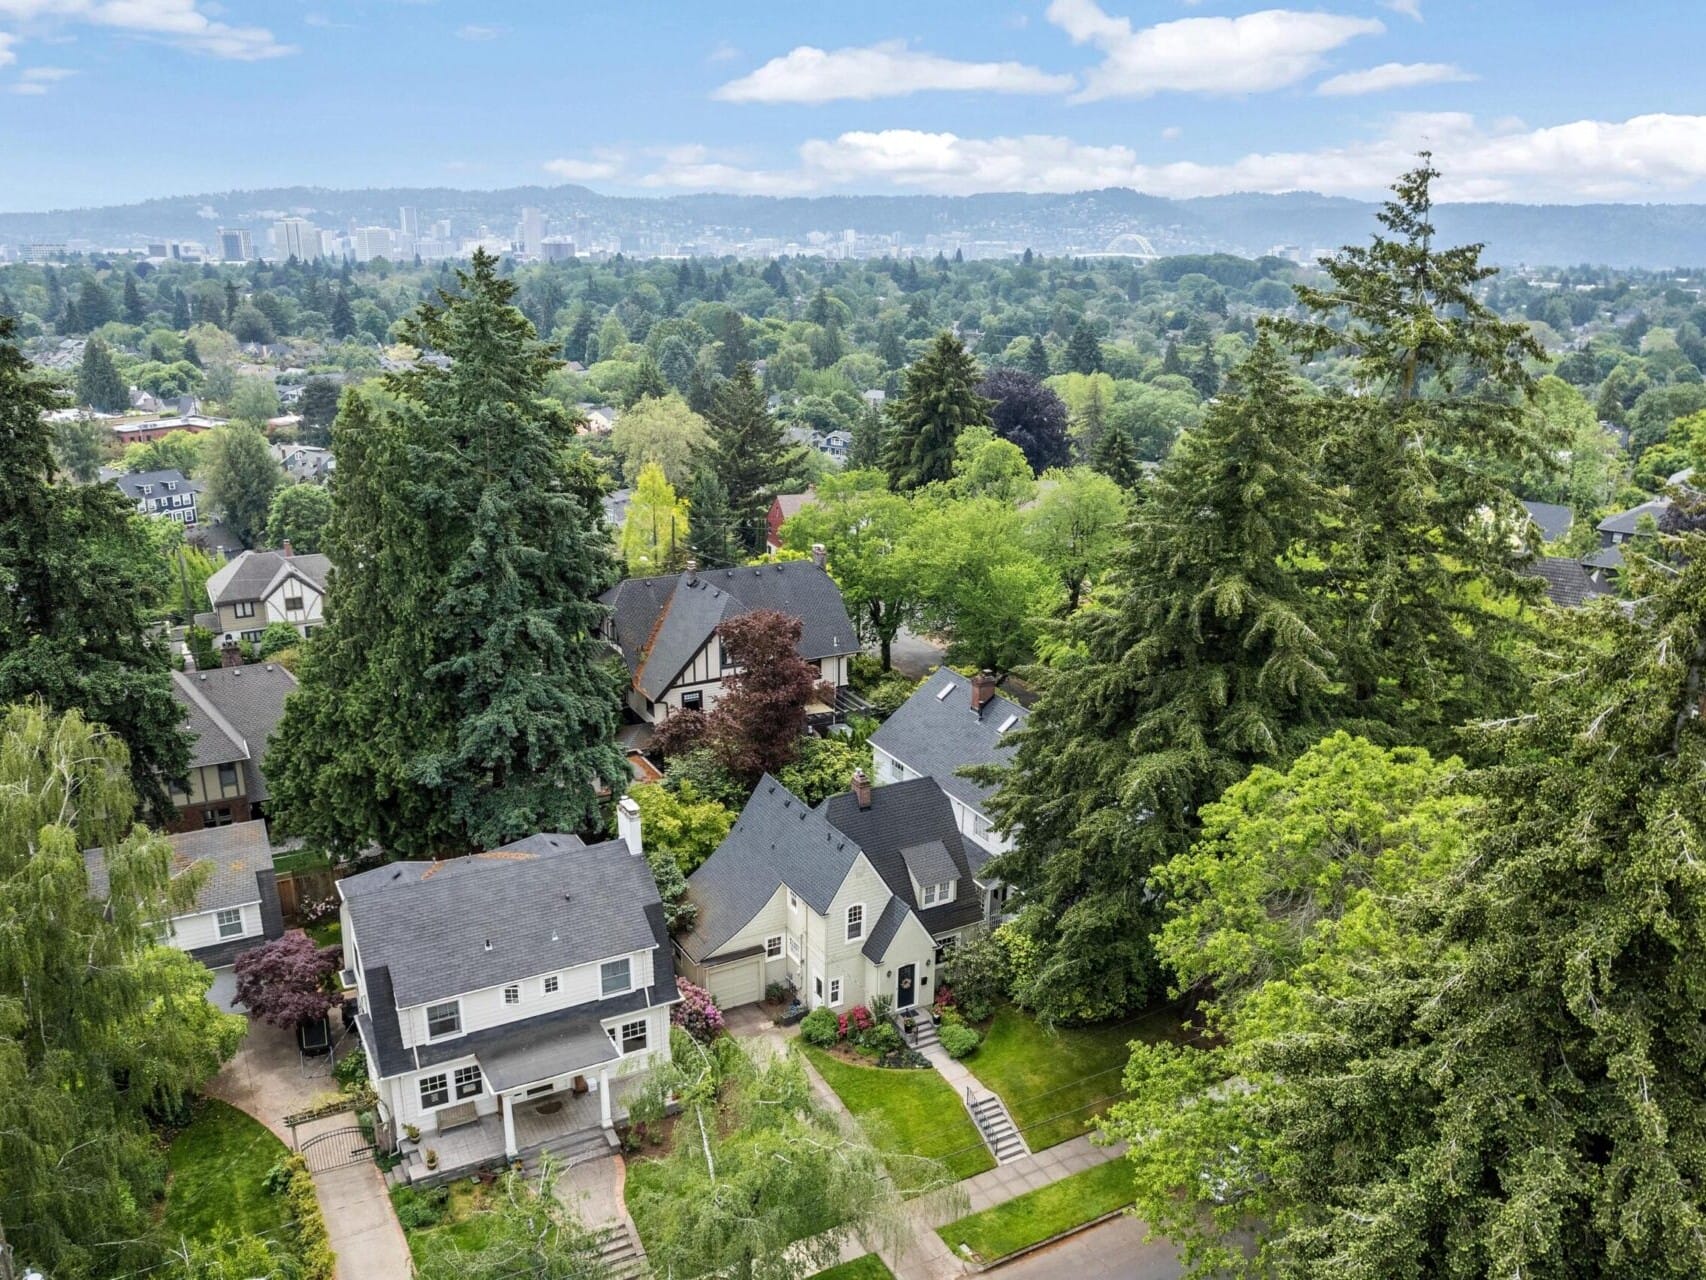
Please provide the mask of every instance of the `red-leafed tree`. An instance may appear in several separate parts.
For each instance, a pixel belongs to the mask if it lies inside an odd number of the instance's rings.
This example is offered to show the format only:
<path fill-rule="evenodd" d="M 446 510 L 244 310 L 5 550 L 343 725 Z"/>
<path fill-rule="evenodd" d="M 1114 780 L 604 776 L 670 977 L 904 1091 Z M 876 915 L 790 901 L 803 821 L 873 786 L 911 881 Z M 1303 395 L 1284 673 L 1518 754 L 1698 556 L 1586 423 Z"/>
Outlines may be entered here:
<path fill-rule="evenodd" d="M 796 759 L 806 722 L 806 707 L 818 688 L 819 670 L 798 656 L 797 648 L 802 632 L 802 621 L 779 611 L 758 609 L 727 620 L 718 629 L 725 655 L 737 670 L 725 680 L 723 694 L 708 717 L 706 739 L 725 769 L 750 786 L 765 772 L 775 773 Z"/>
<path fill-rule="evenodd" d="M 303 932 L 295 929 L 270 942 L 241 954 L 235 961 L 236 1000 L 263 1021 L 278 1027 L 294 1029 L 324 1018 L 339 998 L 329 980 L 338 967 L 340 951 L 336 948 L 320 948 Z"/>

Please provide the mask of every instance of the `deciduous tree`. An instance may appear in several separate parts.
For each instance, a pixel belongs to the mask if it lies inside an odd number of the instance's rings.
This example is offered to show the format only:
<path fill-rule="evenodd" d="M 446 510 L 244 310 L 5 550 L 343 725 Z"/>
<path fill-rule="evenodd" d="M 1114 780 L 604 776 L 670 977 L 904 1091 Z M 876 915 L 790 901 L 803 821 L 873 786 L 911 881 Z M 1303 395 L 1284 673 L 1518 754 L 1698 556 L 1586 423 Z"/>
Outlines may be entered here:
<path fill-rule="evenodd" d="M 1070 442 L 1067 434 L 1068 416 L 1065 404 L 1057 394 L 1026 372 L 1012 369 L 996 369 L 985 377 L 978 387 L 979 394 L 992 402 L 990 413 L 992 427 L 998 436 L 1020 446 L 1034 474 L 1041 475 L 1046 469 L 1066 465 L 1070 456 Z"/>
<path fill-rule="evenodd" d="M 321 948 L 302 930 L 290 930 L 278 938 L 245 951 L 235 960 L 236 1000 L 262 1021 L 282 1028 L 295 1029 L 324 1018 L 339 997 L 331 990 L 331 976 L 337 971 L 340 952 L 334 947 Z"/>
<path fill-rule="evenodd" d="M 1054 571 L 1066 593 L 1066 612 L 1076 612 L 1085 587 L 1108 570 L 1123 541 L 1124 527 L 1129 515 L 1128 496 L 1113 479 L 1089 468 L 1079 467 L 1049 471 L 1043 478 L 1041 495 L 1025 516 L 1026 535 L 1030 548 Z"/>
<path fill-rule="evenodd" d="M 644 399 L 621 413 L 611 433 L 611 445 L 622 460 L 624 482 L 633 486 L 645 464 L 651 462 L 661 466 L 670 484 L 681 491 L 691 483 L 695 457 L 708 448 L 710 438 L 705 420 L 691 411 L 681 397 L 672 393 L 662 397 Z"/>
<path fill-rule="evenodd" d="M 106 451 L 113 439 L 113 433 L 105 424 L 91 417 L 81 416 L 55 424 L 53 450 L 55 459 L 60 469 L 78 483 L 91 483 L 96 479 L 106 457 Z"/>
<path fill-rule="evenodd" d="M 800 619 L 775 610 L 755 609 L 728 619 L 716 629 L 726 662 L 734 668 L 723 680 L 723 693 L 708 716 L 707 740 L 726 769 L 750 785 L 766 772 L 774 774 L 796 758 L 806 722 L 806 709 L 819 683 L 820 673 L 797 654 L 803 628 Z"/>
<path fill-rule="evenodd" d="M 205 447 L 205 503 L 223 515 L 226 524 L 246 547 L 259 546 L 265 535 L 272 502 L 284 476 L 263 435 L 251 426 L 235 424 L 215 429 Z"/>
<path fill-rule="evenodd" d="M 309 483 L 287 484 L 277 490 L 269 506 L 267 521 L 267 538 L 272 545 L 281 546 L 287 539 L 296 553 L 317 553 L 323 550 L 324 535 L 333 513 L 333 500 L 329 491 L 322 486 Z"/>
<path fill-rule="evenodd" d="M 669 573 L 679 570 L 689 557 L 691 539 L 688 502 L 679 498 L 657 462 L 647 462 L 641 469 L 629 501 L 620 536 L 622 557 L 630 576 L 636 577 Z"/>

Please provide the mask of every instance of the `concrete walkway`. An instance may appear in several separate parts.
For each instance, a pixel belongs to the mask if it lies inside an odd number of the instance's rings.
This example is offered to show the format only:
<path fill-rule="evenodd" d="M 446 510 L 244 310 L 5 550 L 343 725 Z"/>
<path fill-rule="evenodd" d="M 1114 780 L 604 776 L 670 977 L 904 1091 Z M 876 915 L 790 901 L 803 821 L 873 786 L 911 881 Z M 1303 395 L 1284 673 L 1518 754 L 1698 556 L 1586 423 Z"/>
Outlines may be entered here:
<path fill-rule="evenodd" d="M 1184 1273 L 1175 1248 L 1165 1240 L 1145 1242 L 1147 1228 L 1141 1220 L 1124 1214 L 995 1269 L 1001 1280 L 1178 1280 Z"/>

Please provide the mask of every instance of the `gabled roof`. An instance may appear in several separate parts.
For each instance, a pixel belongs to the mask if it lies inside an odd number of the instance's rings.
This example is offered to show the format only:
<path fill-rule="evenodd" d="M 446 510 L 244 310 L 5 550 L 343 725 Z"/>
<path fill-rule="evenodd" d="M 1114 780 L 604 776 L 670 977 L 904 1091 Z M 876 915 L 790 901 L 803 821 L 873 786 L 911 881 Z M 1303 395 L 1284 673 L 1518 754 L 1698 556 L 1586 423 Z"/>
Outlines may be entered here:
<path fill-rule="evenodd" d="M 502 849 L 434 863 L 389 864 L 337 882 L 348 907 L 364 969 L 389 968 L 398 1007 L 420 1005 L 550 972 L 660 946 L 647 914 L 661 902 L 645 858 L 632 855 L 620 839 L 586 847 L 570 836 L 525 839 Z"/>
<path fill-rule="evenodd" d="M 968 766 L 1006 764 L 1015 749 L 1007 735 L 1024 726 L 1030 712 L 998 692 L 977 712 L 972 711 L 970 680 L 945 667 L 933 673 L 871 737 L 872 745 L 905 764 L 910 770 L 935 779 L 948 794 L 981 813 L 994 789 L 958 775 L 957 771 Z"/>
<path fill-rule="evenodd" d="M 898 898 L 891 894 L 870 930 L 861 953 L 874 962 L 881 962 L 891 942 L 909 913 L 907 906 Z"/>
<path fill-rule="evenodd" d="M 1568 505 L 1527 501 L 1523 500 L 1522 504 L 1531 520 L 1540 532 L 1542 540 L 1549 543 L 1557 541 L 1568 534 L 1573 524 L 1574 512 Z"/>
<path fill-rule="evenodd" d="M 189 763 L 191 768 L 247 760 L 250 754 L 246 739 L 199 689 L 194 676 L 198 674 L 173 671 L 173 695 L 185 711 L 185 727 L 191 738 Z"/>
<path fill-rule="evenodd" d="M 790 518 L 806 507 L 817 502 L 815 490 L 808 490 L 800 493 L 780 494 L 775 496 L 772 503 L 778 510 L 783 520 Z"/>
<path fill-rule="evenodd" d="M 182 875 L 195 865 L 207 864 L 209 873 L 196 897 L 195 912 L 202 913 L 232 908 L 261 901 L 264 895 L 256 876 L 273 874 L 272 851 L 264 820 L 257 820 L 166 836 L 173 848 L 173 876 Z M 96 848 L 84 852 L 92 895 L 103 899 L 110 889 L 103 849 Z"/>
<path fill-rule="evenodd" d="M 611 631 L 633 678 L 634 687 L 648 698 L 659 698 L 706 644 L 721 621 L 755 609 L 774 609 L 802 620 L 802 634 L 796 651 L 807 660 L 854 652 L 859 648 L 840 590 L 822 567 L 811 561 L 793 561 L 625 580 L 600 597 L 612 610 Z"/>
<path fill-rule="evenodd" d="M 243 601 L 264 599 L 287 575 L 295 574 L 320 592 L 324 593 L 331 566 L 329 557 L 319 554 L 297 554 L 286 556 L 282 551 L 245 551 L 235 557 L 208 578 L 207 594 L 215 606 Z"/>
<path fill-rule="evenodd" d="M 1622 512 L 1615 513 L 1603 519 L 1596 528 L 1602 533 L 1635 534 L 1641 517 L 1650 516 L 1656 523 L 1671 505 L 1669 497 L 1659 497 Z"/>
<path fill-rule="evenodd" d="M 204 490 L 202 485 L 189 479 L 178 469 L 159 470 L 133 473 L 122 473 L 112 478 L 112 483 L 129 498 L 136 500 L 156 496 L 152 493 L 145 495 L 142 491 L 145 486 L 160 490 L 160 496 L 165 496 L 169 484 L 177 487 L 169 492 L 198 494 Z"/>
<path fill-rule="evenodd" d="M 711 958 L 785 885 L 820 915 L 825 914 L 860 852 L 856 843 L 832 827 L 821 810 L 814 811 L 769 774 L 764 775 L 719 848 L 688 879 L 699 912 L 694 930 L 681 941 L 696 961 Z"/>
<path fill-rule="evenodd" d="M 982 918 L 981 900 L 974 883 L 975 871 L 965 849 L 948 796 L 934 778 L 924 777 L 871 788 L 869 807 L 862 808 L 851 791 L 830 797 L 818 808 L 835 828 L 852 838 L 894 895 L 916 913 L 932 935 L 973 924 Z M 907 854 L 931 871 L 931 878 L 922 883 L 942 883 L 952 878 L 957 884 L 955 900 L 943 906 L 920 908 L 914 893 Z"/>
<path fill-rule="evenodd" d="M 270 795 L 263 775 L 269 739 L 282 719 L 286 696 L 297 688 L 297 681 L 283 666 L 273 663 L 258 663 L 186 673 L 174 672 L 174 695 L 186 711 L 187 727 L 196 736 L 191 748 L 193 766 L 243 760 L 248 798 L 263 801 Z"/>
<path fill-rule="evenodd" d="M 1565 607 L 1578 606 L 1597 596 L 1609 593 L 1611 589 L 1593 579 L 1581 562 L 1565 557 L 1538 557 L 1525 571 L 1545 580 L 1547 597 L 1555 604 Z"/>

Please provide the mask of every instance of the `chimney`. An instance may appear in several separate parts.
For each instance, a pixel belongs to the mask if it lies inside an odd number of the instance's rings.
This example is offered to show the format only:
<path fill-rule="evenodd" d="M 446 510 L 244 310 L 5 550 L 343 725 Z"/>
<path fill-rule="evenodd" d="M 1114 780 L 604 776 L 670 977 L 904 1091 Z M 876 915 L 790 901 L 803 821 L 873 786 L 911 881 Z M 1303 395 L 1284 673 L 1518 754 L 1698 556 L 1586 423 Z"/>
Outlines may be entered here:
<path fill-rule="evenodd" d="M 638 805 L 631 796 L 624 796 L 619 801 L 617 807 L 617 822 L 619 838 L 626 844 L 631 855 L 640 857 L 643 853 L 641 829 L 641 812 Z"/>
<path fill-rule="evenodd" d="M 812 562 L 820 568 L 826 568 L 827 552 L 825 545 L 821 543 L 813 543 L 810 553 Z"/>
<path fill-rule="evenodd" d="M 283 556 L 288 558 L 293 556 L 293 547 L 290 539 L 287 538 L 282 541 L 280 549 Z"/>
<path fill-rule="evenodd" d="M 696 559 L 690 558 L 686 561 L 685 568 L 685 574 L 687 583 L 691 585 L 697 583 L 697 577 L 698 565 Z"/>
<path fill-rule="evenodd" d="M 871 781 L 861 766 L 856 768 L 852 776 L 851 790 L 856 800 L 858 807 L 862 810 L 870 808 L 872 796 Z"/>
<path fill-rule="evenodd" d="M 985 705 L 995 696 L 996 684 L 992 671 L 984 669 L 972 678 L 970 686 L 971 698 L 971 707 L 975 714 L 980 714 Z"/>
<path fill-rule="evenodd" d="M 227 640 L 221 647 L 221 666 L 229 668 L 242 666 L 242 658 L 238 643 L 233 640 Z"/>

